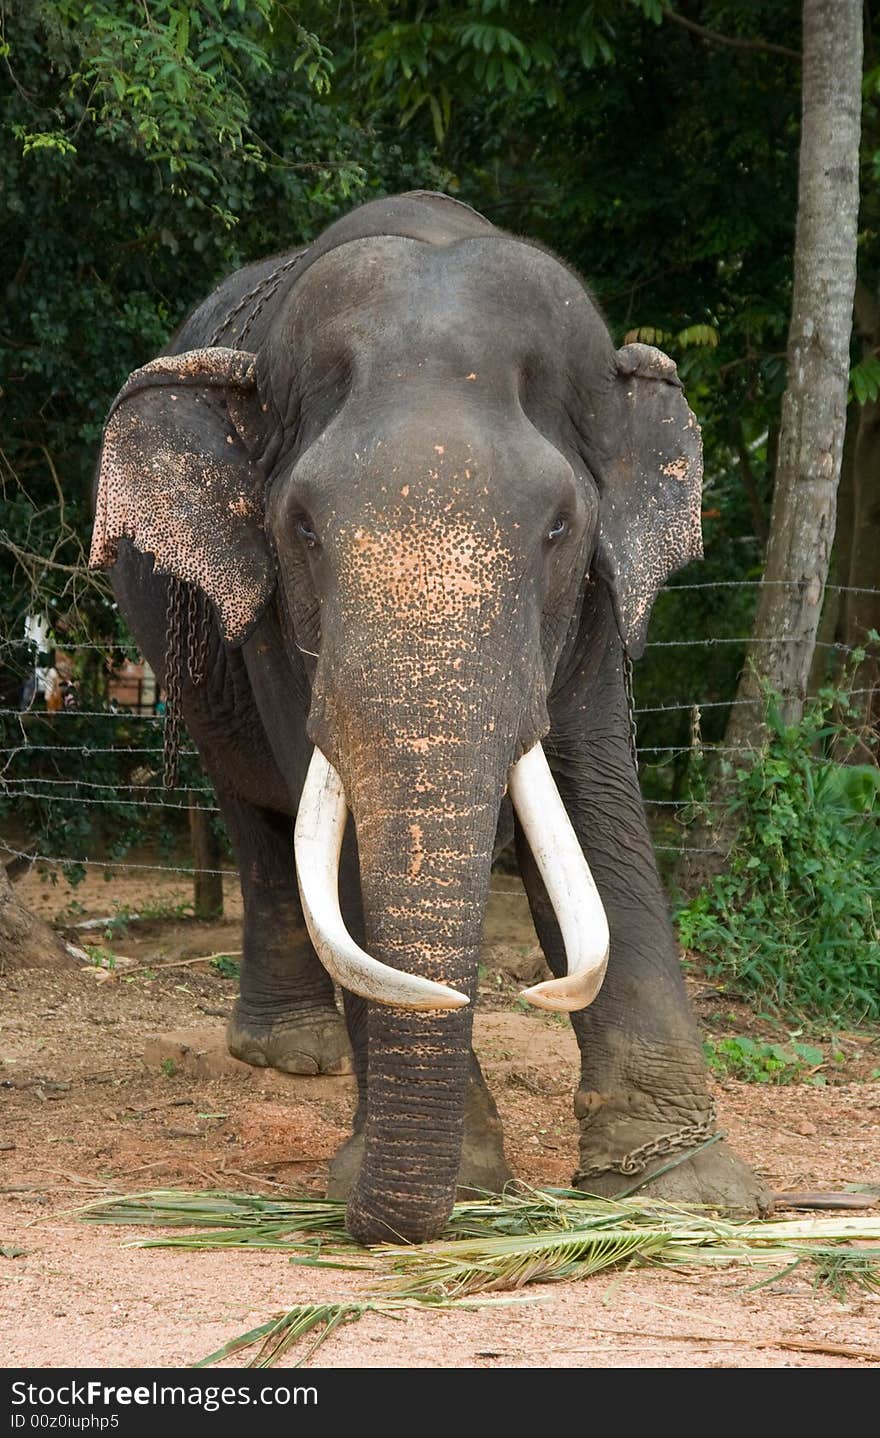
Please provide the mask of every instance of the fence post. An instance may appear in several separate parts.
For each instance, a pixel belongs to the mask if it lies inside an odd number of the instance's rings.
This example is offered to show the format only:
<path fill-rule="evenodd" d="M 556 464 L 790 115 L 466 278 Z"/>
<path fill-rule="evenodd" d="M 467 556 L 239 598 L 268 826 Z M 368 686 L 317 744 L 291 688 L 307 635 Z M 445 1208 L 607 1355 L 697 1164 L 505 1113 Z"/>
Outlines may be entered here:
<path fill-rule="evenodd" d="M 211 822 L 211 814 L 198 804 L 198 796 L 190 791 L 188 816 L 194 869 L 194 914 L 197 919 L 211 919 L 221 917 L 223 913 L 223 894 L 222 875 L 218 872 L 198 872 L 219 869 L 221 858 L 220 846 Z"/>

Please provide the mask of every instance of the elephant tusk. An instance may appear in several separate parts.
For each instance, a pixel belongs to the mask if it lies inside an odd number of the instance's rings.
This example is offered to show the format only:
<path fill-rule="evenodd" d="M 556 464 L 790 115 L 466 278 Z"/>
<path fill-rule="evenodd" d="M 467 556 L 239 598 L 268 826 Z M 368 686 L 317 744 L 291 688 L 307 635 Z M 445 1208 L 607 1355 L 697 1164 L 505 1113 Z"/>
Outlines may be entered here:
<path fill-rule="evenodd" d="M 294 840 L 297 874 L 305 921 L 317 955 L 333 979 L 344 988 L 376 1003 L 413 1010 L 457 1009 L 468 1004 L 469 997 L 441 983 L 401 971 L 373 959 L 355 943 L 345 927 L 338 899 L 338 874 L 340 854 L 347 820 L 347 800 L 340 775 L 316 746 L 313 752 L 298 809 Z"/>
<path fill-rule="evenodd" d="M 609 955 L 609 930 L 604 906 L 539 742 L 510 769 L 509 782 L 510 797 L 543 880 L 562 933 L 568 965 L 568 975 L 534 985 L 521 993 L 521 997 L 536 1007 L 557 1011 L 575 1011 L 585 1008 L 594 1000 L 603 982 Z"/>

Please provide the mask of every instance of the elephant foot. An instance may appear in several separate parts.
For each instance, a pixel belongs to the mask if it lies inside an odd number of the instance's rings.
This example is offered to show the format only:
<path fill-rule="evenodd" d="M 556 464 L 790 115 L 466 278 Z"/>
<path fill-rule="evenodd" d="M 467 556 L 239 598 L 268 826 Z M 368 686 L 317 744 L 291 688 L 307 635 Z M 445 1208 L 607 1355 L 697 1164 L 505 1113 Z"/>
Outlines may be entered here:
<path fill-rule="evenodd" d="M 512 1178 L 504 1153 L 502 1125 L 495 1102 L 484 1081 L 470 1078 L 466 1095 L 464 1136 L 456 1196 L 460 1199 L 474 1198 L 476 1191 L 500 1193 Z"/>
<path fill-rule="evenodd" d="M 573 1179 L 573 1187 L 601 1197 L 615 1197 L 635 1189 L 634 1194 L 676 1203 L 700 1205 L 731 1212 L 765 1215 L 771 1209 L 771 1194 L 760 1179 L 721 1138 L 707 1144 L 713 1130 L 707 1099 L 691 1119 L 695 1125 L 703 1121 L 706 1135 L 649 1157 L 643 1169 L 636 1173 L 620 1172 L 624 1159 L 643 1146 L 673 1135 L 689 1121 L 678 1114 L 676 1124 L 613 1111 L 611 1104 L 598 1102 L 600 1095 L 580 1092 L 575 1099 L 575 1111 L 581 1121 L 580 1166 Z"/>
<path fill-rule="evenodd" d="M 468 1085 L 465 1112 L 465 1126 L 462 1154 L 457 1183 L 457 1198 L 462 1199 L 474 1198 L 476 1192 L 500 1193 L 512 1177 L 504 1155 L 502 1127 L 493 1098 L 483 1083 L 471 1080 Z M 364 1135 L 362 1130 L 351 1134 L 330 1162 L 327 1198 L 347 1200 L 360 1171 L 364 1150 Z"/>
<path fill-rule="evenodd" d="M 344 1021 L 335 1008 L 312 1010 L 305 1013 L 292 1012 L 269 1020 L 248 1014 L 239 1000 L 236 1004 L 227 1029 L 227 1048 L 234 1057 L 255 1067 L 271 1067 L 284 1072 L 303 1075 L 338 1075 L 351 1073 L 353 1069 L 350 1047 Z"/>
<path fill-rule="evenodd" d="M 326 1198 L 347 1201 L 359 1174 L 364 1154 L 364 1135 L 362 1130 L 353 1133 L 348 1137 L 336 1152 L 330 1162 Z"/>

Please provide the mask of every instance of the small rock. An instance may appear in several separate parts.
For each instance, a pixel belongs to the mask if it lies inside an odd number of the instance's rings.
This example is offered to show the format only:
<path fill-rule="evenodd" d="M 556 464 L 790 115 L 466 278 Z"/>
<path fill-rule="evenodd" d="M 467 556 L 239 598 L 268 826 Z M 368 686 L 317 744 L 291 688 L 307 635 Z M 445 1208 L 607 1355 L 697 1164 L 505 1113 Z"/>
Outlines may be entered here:
<path fill-rule="evenodd" d="M 101 966 L 88 966 L 83 969 L 82 972 L 92 978 L 98 983 L 103 985 L 112 984 L 118 982 L 118 977 L 115 970 L 108 969 Z"/>
<path fill-rule="evenodd" d="M 539 947 L 534 947 L 524 954 L 518 952 L 514 949 L 499 945 L 495 947 L 492 953 L 494 965 L 508 976 L 518 982 L 530 985 L 538 981 L 552 977 L 542 951 Z"/>
<path fill-rule="evenodd" d="M 818 1129 L 815 1123 L 808 1121 L 803 1121 L 795 1125 L 795 1132 L 802 1136 L 809 1137 L 814 1136 L 818 1133 Z"/>
<path fill-rule="evenodd" d="M 15 1150 L 16 1146 L 15 1142 L 11 1140 L 0 1140 L 0 1151 L 5 1152 Z"/>

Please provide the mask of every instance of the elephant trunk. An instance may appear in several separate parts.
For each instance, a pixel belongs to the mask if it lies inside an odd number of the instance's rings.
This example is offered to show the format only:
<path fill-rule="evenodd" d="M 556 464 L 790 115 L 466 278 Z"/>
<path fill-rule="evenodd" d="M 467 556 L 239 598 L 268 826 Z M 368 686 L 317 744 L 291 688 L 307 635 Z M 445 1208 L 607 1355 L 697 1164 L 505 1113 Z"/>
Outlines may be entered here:
<path fill-rule="evenodd" d="M 538 1006 L 571 1009 L 590 1003 L 601 983 L 607 958 L 608 923 L 539 744 L 510 768 L 516 723 L 509 707 L 504 724 L 473 710 L 441 728 L 410 700 L 405 726 L 391 722 L 384 703 L 377 718 L 368 703 L 346 714 L 335 750 L 345 780 L 316 747 L 303 795 L 297 829 L 297 861 L 304 909 L 317 952 L 339 982 L 370 999 L 364 1160 L 348 1209 L 348 1228 L 360 1242 L 425 1241 L 441 1232 L 454 1202 L 463 1137 L 464 1113 L 480 945 L 500 803 L 507 784 L 560 917 L 569 958 L 569 974 L 528 991 Z M 335 868 L 349 802 L 357 829 L 366 948 L 362 950 L 346 932 L 339 913 Z"/>
<path fill-rule="evenodd" d="M 415 1011 L 371 1003 L 368 1018 L 368 1073 L 364 1161 L 348 1207 L 348 1228 L 359 1241 L 426 1241 L 442 1230 L 454 1201 L 463 1137 L 464 1111 L 481 933 L 488 894 L 493 846 L 506 769 L 490 752 L 464 753 L 458 746 L 454 763 L 437 763 L 436 782 L 427 778 L 423 763 L 397 765 L 393 780 L 373 753 L 363 769 L 350 767 L 350 797 L 357 827 L 367 950 L 380 962 L 458 991 L 472 1001 L 462 1008 Z"/>

